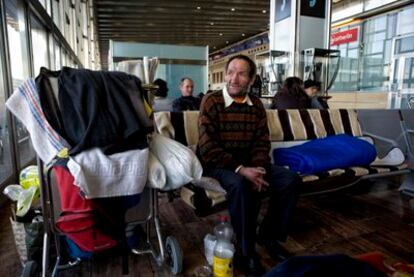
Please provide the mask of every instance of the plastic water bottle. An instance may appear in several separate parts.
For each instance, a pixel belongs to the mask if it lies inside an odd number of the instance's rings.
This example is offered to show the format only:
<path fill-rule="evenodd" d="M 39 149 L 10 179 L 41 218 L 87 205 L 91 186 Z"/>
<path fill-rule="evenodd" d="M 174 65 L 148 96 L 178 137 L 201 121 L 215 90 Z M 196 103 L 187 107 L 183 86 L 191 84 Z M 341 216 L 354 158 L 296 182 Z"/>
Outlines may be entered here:
<path fill-rule="evenodd" d="M 213 264 L 213 273 L 215 277 L 233 277 L 233 266 L 232 262 L 235 250 L 233 244 L 232 245 L 233 230 L 226 216 L 220 216 L 220 222 L 214 229 L 215 234 L 217 238 L 217 242 L 214 249 Z"/>
<path fill-rule="evenodd" d="M 214 231 L 214 233 L 218 240 L 219 236 L 220 237 L 225 239 L 231 242 L 233 237 L 233 229 L 230 223 L 229 224 L 228 216 L 224 215 L 220 215 L 219 218 L 219 224 L 215 226 Z"/>

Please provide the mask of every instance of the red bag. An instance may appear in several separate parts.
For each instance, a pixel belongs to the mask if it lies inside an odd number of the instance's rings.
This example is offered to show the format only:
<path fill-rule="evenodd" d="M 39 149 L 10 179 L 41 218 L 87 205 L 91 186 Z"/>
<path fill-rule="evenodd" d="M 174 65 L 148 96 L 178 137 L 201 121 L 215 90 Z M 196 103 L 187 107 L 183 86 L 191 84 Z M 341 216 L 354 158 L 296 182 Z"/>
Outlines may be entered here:
<path fill-rule="evenodd" d="M 54 169 L 60 194 L 62 214 L 56 223 L 56 227 L 76 244 L 81 250 L 91 252 L 97 252 L 112 248 L 116 245 L 116 241 L 101 231 L 97 226 L 97 217 L 92 213 L 94 210 L 92 200 L 85 199 L 81 197 L 79 188 L 73 184 L 74 178 L 67 169 L 59 166 L 55 166 Z"/>

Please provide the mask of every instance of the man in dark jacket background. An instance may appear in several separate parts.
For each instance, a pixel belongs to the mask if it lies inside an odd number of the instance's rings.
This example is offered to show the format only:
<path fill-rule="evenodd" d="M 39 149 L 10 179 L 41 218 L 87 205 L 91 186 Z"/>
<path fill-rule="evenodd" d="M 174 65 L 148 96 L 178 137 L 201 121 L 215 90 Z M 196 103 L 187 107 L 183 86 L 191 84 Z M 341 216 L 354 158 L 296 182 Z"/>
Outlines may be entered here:
<path fill-rule="evenodd" d="M 180 111 L 193 110 L 199 110 L 201 101 L 201 99 L 193 96 L 193 91 L 194 87 L 192 79 L 188 78 L 189 77 L 185 77 L 181 79 L 180 86 L 181 97 L 174 100 L 172 110 L 176 112 Z"/>

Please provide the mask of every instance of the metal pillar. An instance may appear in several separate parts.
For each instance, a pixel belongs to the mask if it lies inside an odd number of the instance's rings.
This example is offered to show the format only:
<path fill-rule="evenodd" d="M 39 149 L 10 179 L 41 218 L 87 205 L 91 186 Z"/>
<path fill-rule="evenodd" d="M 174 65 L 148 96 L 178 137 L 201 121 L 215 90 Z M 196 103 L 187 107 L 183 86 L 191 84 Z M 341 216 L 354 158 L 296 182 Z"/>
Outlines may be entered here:
<path fill-rule="evenodd" d="M 296 76 L 303 78 L 302 51 L 309 48 L 316 48 L 329 49 L 330 35 L 331 9 L 331 0 L 271 0 L 270 27 L 269 36 L 271 55 L 272 60 L 272 53 L 275 53 L 273 60 L 276 64 L 285 63 L 285 77 Z"/>

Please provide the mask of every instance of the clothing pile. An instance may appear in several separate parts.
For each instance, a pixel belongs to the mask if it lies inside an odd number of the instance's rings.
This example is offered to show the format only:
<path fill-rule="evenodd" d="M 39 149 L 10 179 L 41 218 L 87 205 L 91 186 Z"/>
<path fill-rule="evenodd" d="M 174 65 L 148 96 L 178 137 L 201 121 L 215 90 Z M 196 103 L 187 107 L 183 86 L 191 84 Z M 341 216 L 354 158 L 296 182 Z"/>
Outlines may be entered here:
<path fill-rule="evenodd" d="M 59 71 L 52 71 L 42 68 L 36 79 L 30 79 L 22 83 L 6 103 L 7 108 L 23 123 L 29 132 L 34 149 L 43 162 L 53 166 L 59 188 L 62 213 L 57 222 L 57 227 L 72 240 L 81 250 L 96 252 L 113 247 L 125 231 L 114 227 L 124 225 L 122 213 L 128 208 L 137 204 L 141 193 L 147 181 L 149 153 L 147 135 L 153 131 L 152 123 L 145 109 L 145 100 L 140 80 L 135 76 L 120 72 L 95 71 L 64 67 Z M 112 201 L 108 209 L 107 201 Z"/>

